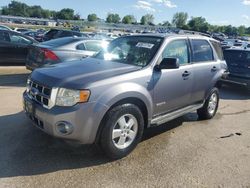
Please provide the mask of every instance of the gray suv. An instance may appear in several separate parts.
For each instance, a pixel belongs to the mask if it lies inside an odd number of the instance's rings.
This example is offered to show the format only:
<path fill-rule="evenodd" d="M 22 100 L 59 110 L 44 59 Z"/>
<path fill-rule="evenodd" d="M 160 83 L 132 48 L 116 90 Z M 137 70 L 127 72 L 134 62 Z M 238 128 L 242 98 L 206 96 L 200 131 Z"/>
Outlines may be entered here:
<path fill-rule="evenodd" d="M 216 40 L 202 36 L 188 35 L 162 35 L 150 34 L 121 37 L 111 42 L 109 47 L 100 52 L 93 57 L 69 63 L 63 63 L 47 68 L 38 69 L 33 72 L 27 82 L 27 88 L 23 95 L 24 108 L 28 116 L 38 128 L 53 136 L 85 144 L 97 143 L 109 157 L 117 159 L 125 156 L 133 150 L 141 139 L 145 128 L 159 125 L 190 112 L 196 111 L 201 119 L 211 119 L 216 113 L 219 101 L 219 93 L 217 87 L 219 81 L 227 67 L 219 44 Z"/>

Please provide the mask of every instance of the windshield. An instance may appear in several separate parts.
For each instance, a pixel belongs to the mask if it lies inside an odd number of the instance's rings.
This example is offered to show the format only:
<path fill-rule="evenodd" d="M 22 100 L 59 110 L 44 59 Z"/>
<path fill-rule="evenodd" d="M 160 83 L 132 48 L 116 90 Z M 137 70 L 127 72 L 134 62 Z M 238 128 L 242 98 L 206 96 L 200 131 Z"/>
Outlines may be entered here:
<path fill-rule="evenodd" d="M 129 64 L 143 67 L 148 65 L 152 59 L 159 48 L 163 40 L 164 39 L 159 37 L 145 36 L 131 36 L 127 37 L 123 37 L 113 40 L 107 48 L 96 55 L 93 57 L 104 60 L 115 61 L 121 63 Z"/>

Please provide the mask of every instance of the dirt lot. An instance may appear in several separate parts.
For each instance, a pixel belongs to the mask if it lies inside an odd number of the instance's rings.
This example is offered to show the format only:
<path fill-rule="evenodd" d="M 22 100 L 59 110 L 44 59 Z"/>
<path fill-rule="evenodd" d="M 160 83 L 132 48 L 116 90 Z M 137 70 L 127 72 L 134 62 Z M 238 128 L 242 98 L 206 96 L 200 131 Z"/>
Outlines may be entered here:
<path fill-rule="evenodd" d="M 70 145 L 60 140 L 48 136 L 32 126 L 22 110 L 22 93 L 25 87 L 25 81 L 29 73 L 22 67 L 0 67 L 0 183 L 0 187 L 117 187 L 235 187 L 250 187 L 250 95 L 238 88 L 225 88 L 221 90 L 221 101 L 218 113 L 214 119 L 209 121 L 198 121 L 195 113 L 190 114 L 159 127 L 147 130 L 143 140 L 132 154 L 122 160 L 111 161 L 104 157 L 95 147 Z"/>

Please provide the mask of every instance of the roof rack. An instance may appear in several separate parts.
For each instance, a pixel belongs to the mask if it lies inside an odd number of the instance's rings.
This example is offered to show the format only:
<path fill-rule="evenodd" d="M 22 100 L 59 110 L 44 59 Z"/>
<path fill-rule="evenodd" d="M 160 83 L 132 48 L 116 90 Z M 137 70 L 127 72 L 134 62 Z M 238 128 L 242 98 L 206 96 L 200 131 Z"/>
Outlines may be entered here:
<path fill-rule="evenodd" d="M 187 30 L 183 30 L 179 29 L 181 30 L 177 31 L 177 34 L 186 34 L 195 35 L 199 35 L 208 37 L 212 37 L 211 36 L 210 34 L 200 32 Z"/>

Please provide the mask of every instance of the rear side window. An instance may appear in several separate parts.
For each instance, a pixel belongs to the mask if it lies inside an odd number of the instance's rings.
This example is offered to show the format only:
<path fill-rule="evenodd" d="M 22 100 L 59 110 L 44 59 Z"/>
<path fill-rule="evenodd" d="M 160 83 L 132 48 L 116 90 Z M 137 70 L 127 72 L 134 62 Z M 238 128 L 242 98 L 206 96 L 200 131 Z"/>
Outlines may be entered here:
<path fill-rule="evenodd" d="M 93 51 L 97 52 L 101 50 L 102 48 L 101 43 L 100 42 L 92 41 L 88 41 L 86 42 L 85 43 L 85 47 L 87 51 Z"/>
<path fill-rule="evenodd" d="M 76 48 L 78 50 L 86 50 L 84 45 L 85 44 L 81 43 L 77 45 Z"/>
<path fill-rule="evenodd" d="M 222 51 L 220 43 L 219 43 L 215 41 L 210 41 L 217 54 L 217 55 L 220 60 L 224 60 L 223 51 Z"/>
<path fill-rule="evenodd" d="M 206 40 L 193 39 L 192 38 L 191 43 L 193 54 L 192 61 L 195 62 L 203 62 L 212 61 L 214 60 L 213 53 L 212 49 L 210 45 Z"/>

